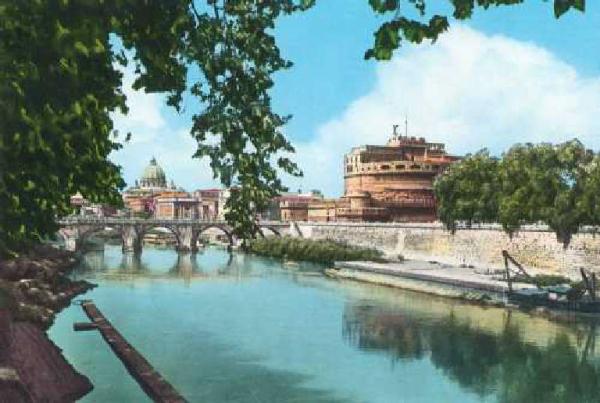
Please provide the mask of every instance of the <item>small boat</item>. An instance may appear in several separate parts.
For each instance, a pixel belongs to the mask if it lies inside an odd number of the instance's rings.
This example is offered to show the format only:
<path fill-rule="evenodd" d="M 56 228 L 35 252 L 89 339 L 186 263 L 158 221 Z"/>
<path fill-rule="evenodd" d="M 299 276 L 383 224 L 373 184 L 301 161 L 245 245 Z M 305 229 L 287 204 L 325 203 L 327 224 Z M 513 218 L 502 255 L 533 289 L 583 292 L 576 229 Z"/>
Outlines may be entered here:
<path fill-rule="evenodd" d="M 508 283 L 508 301 L 523 308 L 528 308 L 545 307 L 551 309 L 575 312 L 586 313 L 600 314 L 600 300 L 597 299 L 596 292 L 596 274 L 583 268 L 580 269 L 583 281 L 580 286 L 573 286 L 569 284 L 564 284 L 549 286 L 541 286 L 537 284 L 534 277 L 530 276 L 520 264 L 506 251 L 502 251 L 505 263 L 506 272 L 505 276 Z M 517 268 L 516 272 L 523 275 L 533 283 L 536 287 L 514 290 L 512 286 L 511 270 L 509 266 L 509 261 Z"/>

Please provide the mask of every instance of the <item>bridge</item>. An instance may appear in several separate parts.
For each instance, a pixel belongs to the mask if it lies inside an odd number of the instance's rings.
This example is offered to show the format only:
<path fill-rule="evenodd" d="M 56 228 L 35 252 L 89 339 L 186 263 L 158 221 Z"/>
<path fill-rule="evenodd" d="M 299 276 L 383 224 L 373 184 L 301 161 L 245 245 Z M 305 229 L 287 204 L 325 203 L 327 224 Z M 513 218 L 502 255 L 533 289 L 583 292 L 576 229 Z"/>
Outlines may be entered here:
<path fill-rule="evenodd" d="M 121 234 L 123 252 L 141 253 L 142 249 L 144 236 L 153 229 L 162 228 L 169 230 L 174 236 L 176 240 L 176 250 L 183 252 L 196 252 L 199 235 L 207 230 L 213 228 L 222 232 L 228 239 L 230 248 L 235 245 L 237 241 L 228 222 L 217 220 L 183 219 L 154 219 L 111 217 L 101 217 L 69 216 L 58 221 L 60 226 L 59 235 L 64 238 L 66 249 L 74 251 L 79 250 L 90 236 L 101 231 L 112 230 Z M 258 223 L 260 232 L 263 236 L 268 233 L 280 236 L 290 228 L 290 224 L 276 221 L 262 221 Z"/>

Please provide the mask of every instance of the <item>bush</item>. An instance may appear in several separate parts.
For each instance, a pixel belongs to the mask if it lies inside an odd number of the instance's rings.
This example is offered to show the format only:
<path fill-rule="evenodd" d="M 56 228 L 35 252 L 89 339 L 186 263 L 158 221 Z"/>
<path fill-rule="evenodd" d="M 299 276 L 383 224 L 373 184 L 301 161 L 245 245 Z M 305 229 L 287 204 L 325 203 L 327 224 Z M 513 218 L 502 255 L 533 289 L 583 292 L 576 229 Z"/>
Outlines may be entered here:
<path fill-rule="evenodd" d="M 378 250 L 354 246 L 339 242 L 330 240 L 312 240 L 300 238 L 286 237 L 271 237 L 255 239 L 249 242 L 248 249 L 251 253 L 282 259 L 286 259 L 308 261 L 317 263 L 330 264 L 336 261 L 357 261 L 361 260 L 370 261 L 384 261 L 382 253 Z"/>
<path fill-rule="evenodd" d="M 529 278 L 523 275 L 516 275 L 511 277 L 514 282 L 519 282 L 531 284 L 536 284 L 542 287 L 558 285 L 563 284 L 567 284 L 571 285 L 572 283 L 570 279 L 566 277 L 558 275 L 536 275 L 532 277 L 534 278 Z"/>

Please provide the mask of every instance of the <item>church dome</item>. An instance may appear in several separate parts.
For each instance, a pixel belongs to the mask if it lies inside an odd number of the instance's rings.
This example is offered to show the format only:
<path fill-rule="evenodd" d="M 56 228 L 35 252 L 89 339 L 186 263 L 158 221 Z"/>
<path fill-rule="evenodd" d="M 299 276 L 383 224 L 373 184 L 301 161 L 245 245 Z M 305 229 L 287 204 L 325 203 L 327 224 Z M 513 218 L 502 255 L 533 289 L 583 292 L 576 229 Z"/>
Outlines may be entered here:
<path fill-rule="evenodd" d="M 167 187 L 166 175 L 164 171 L 157 162 L 154 156 L 151 160 L 149 165 L 144 169 L 143 174 L 140 180 L 140 185 L 143 187 L 155 187 L 162 188 Z"/>

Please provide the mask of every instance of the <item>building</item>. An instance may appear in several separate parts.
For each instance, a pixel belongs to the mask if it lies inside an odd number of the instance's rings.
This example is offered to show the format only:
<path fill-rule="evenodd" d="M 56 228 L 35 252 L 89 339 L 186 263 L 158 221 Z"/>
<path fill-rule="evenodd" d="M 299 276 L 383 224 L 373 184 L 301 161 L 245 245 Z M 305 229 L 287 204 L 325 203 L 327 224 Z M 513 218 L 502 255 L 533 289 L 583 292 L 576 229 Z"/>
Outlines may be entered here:
<path fill-rule="evenodd" d="M 225 221 L 225 214 L 227 210 L 225 206 L 232 192 L 236 191 L 236 187 L 225 189 L 218 189 L 214 188 L 208 189 L 199 189 L 193 192 L 193 196 L 200 201 L 200 216 L 204 219 Z"/>
<path fill-rule="evenodd" d="M 169 191 L 163 192 L 154 198 L 154 204 L 153 209 L 155 218 L 172 219 L 196 219 L 200 218 L 200 201 L 196 198 L 181 190 L 173 190 Z"/>
<path fill-rule="evenodd" d="M 116 214 L 117 210 L 114 206 L 106 205 L 108 204 L 92 203 L 90 202 L 81 195 L 78 191 L 76 194 L 70 197 L 70 202 L 71 206 L 75 208 L 76 214 L 84 216 L 91 216 L 100 217 L 111 216 Z"/>
<path fill-rule="evenodd" d="M 316 202 L 323 199 L 322 192 L 315 190 L 309 192 L 303 193 L 301 191 L 295 192 L 285 192 L 271 200 L 267 209 L 261 215 L 262 219 L 273 221 L 308 221 L 308 207 L 311 202 Z"/>
<path fill-rule="evenodd" d="M 320 221 L 388 221 L 421 222 L 434 221 L 436 217 L 436 207 L 433 186 L 434 178 L 459 158 L 446 153 L 444 143 L 429 143 L 423 138 L 396 135 L 396 125 L 393 135 L 385 146 L 367 145 L 353 148 L 344 158 L 344 196 L 340 199 L 311 203 L 309 207 L 309 220 Z"/>
<path fill-rule="evenodd" d="M 349 207 L 349 201 L 343 198 L 335 199 L 328 198 L 330 199 L 323 199 L 309 203 L 307 214 L 307 220 L 310 221 L 321 222 L 336 221 L 338 220 L 337 211 Z"/>
<path fill-rule="evenodd" d="M 220 207 L 219 203 L 222 191 L 221 189 L 216 189 L 199 189 L 193 192 L 193 197 L 200 201 L 200 216 L 204 219 L 210 219 L 214 220 L 218 218 Z"/>
<path fill-rule="evenodd" d="M 135 185 L 127 189 L 123 194 L 123 198 L 126 208 L 133 214 L 159 218 L 178 219 L 185 219 L 200 218 L 199 200 L 192 196 L 183 189 L 176 186 L 172 180 L 170 184 L 167 184 L 166 174 L 153 156 L 148 165 L 144 170 L 140 179 L 135 181 Z"/>

